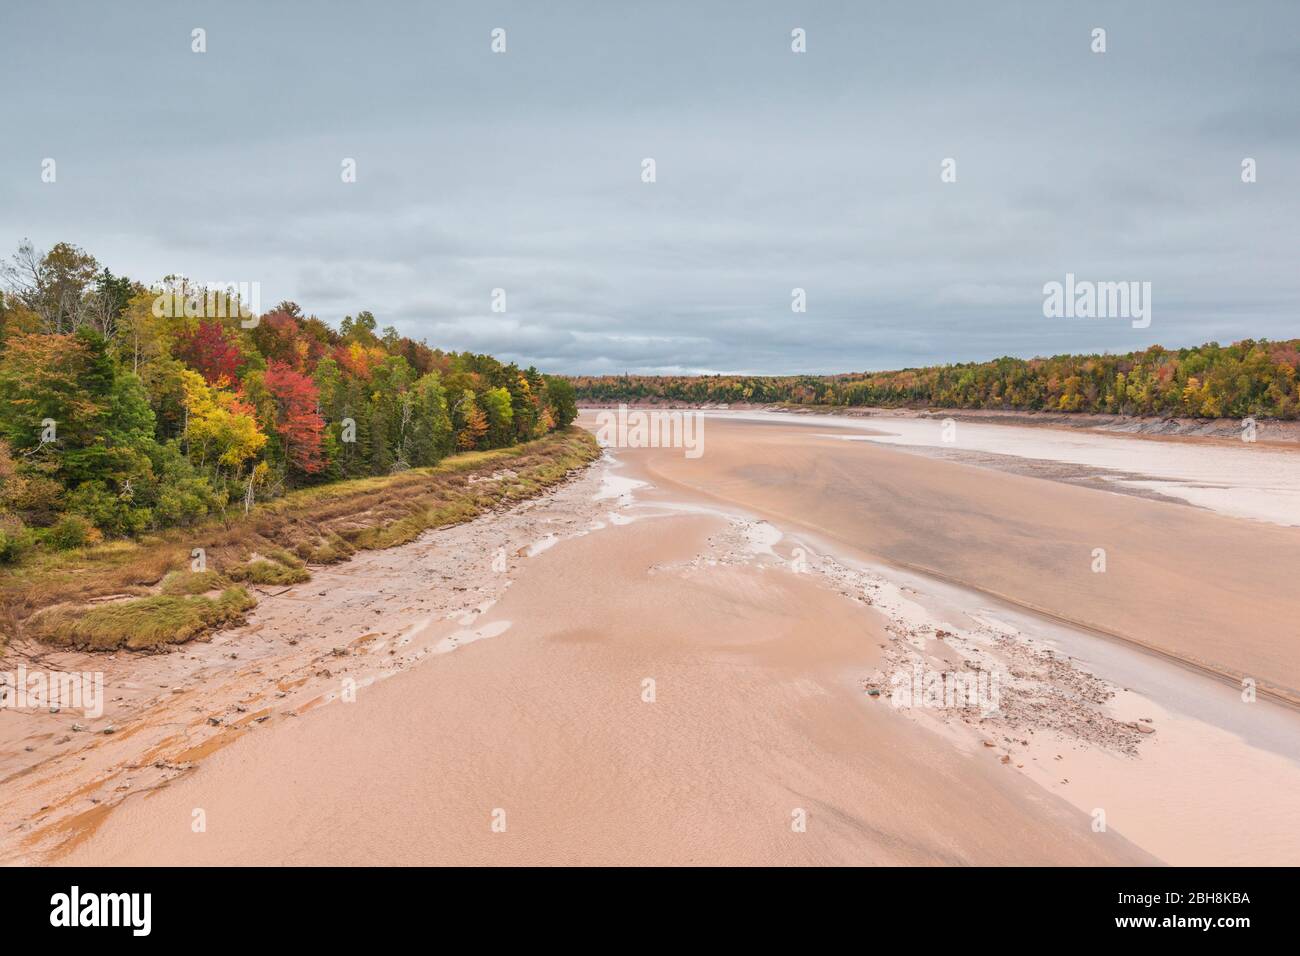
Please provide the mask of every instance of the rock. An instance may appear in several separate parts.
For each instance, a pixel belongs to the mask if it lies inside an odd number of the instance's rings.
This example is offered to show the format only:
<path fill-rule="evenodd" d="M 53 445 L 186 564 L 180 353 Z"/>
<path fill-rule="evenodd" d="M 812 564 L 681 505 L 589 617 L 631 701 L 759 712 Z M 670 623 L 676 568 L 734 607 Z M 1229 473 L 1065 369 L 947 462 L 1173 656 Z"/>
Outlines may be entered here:
<path fill-rule="evenodd" d="M 70 736 L 65 735 L 53 741 L 57 745 L 61 745 L 70 742 L 71 738 Z"/>
<path fill-rule="evenodd" d="M 221 722 L 220 718 L 215 716 L 209 716 L 207 719 L 207 724 L 215 726 L 219 726 Z"/>
<path fill-rule="evenodd" d="M 111 735 L 115 733 L 116 729 L 114 725 L 109 725 L 102 730 L 103 735 Z"/>
<path fill-rule="evenodd" d="M 74 723 L 71 728 L 73 732 L 85 732 L 88 728 L 84 725 L 80 723 Z"/>
<path fill-rule="evenodd" d="M 335 657 L 347 656 L 349 652 L 346 648 L 342 647 L 334 647 L 331 652 Z"/>
<path fill-rule="evenodd" d="M 1011 758 L 1007 755 L 1003 755 L 1000 759 L 1000 763 L 1005 764 L 1010 763 Z"/>

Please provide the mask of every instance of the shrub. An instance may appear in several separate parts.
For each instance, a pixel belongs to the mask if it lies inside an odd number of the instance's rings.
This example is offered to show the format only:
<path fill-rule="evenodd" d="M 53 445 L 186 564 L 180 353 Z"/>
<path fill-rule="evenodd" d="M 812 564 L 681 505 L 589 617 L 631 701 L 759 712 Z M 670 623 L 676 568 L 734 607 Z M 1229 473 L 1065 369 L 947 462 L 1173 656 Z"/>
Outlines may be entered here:
<path fill-rule="evenodd" d="M 77 514 L 66 514 L 45 532 L 45 539 L 48 544 L 58 550 L 72 550 L 96 543 L 103 538 L 94 526 L 85 518 Z"/>
<path fill-rule="evenodd" d="M 5 492 L 6 502 L 29 523 L 44 526 L 51 524 L 63 509 L 63 489 L 59 482 L 40 474 L 19 474 L 6 483 Z"/>
<path fill-rule="evenodd" d="M 93 480 L 80 483 L 67 497 L 67 511 L 87 517 L 97 527 L 112 535 L 133 535 L 145 530 L 152 524 L 152 509 L 137 506 L 133 501 L 111 490 L 103 480 Z"/>
<path fill-rule="evenodd" d="M 33 544 L 33 536 L 31 532 L 17 516 L 0 514 L 0 564 L 10 564 L 18 562 L 22 556 Z"/>

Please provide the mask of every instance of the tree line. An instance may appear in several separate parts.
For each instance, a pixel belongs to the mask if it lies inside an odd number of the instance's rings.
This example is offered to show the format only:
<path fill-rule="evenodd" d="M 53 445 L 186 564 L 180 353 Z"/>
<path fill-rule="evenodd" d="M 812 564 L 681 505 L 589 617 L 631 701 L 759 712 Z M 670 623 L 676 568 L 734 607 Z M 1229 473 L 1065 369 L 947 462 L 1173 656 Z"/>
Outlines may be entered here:
<path fill-rule="evenodd" d="M 195 522 L 296 487 L 428 466 L 455 452 L 510 446 L 568 426 L 576 416 L 575 393 L 567 380 L 470 352 L 445 352 L 378 326 L 370 311 L 344 318 L 337 329 L 286 300 L 262 315 L 252 315 L 228 294 L 212 295 L 173 275 L 151 286 L 114 274 L 85 251 L 63 242 L 43 253 L 25 242 L 3 266 L 0 296 L 0 560 L 13 560 L 31 546 L 76 547 L 110 536 L 127 536 Z M 187 302 L 184 309 L 158 308 L 160 303 Z"/>
<path fill-rule="evenodd" d="M 1300 339 L 1275 342 L 1247 339 L 1224 347 L 1216 343 L 1181 349 L 1150 348 L 1121 355 L 1066 355 L 1028 359 L 1005 357 L 990 361 L 867 373 L 779 376 L 578 376 L 570 378 L 581 401 L 655 401 L 695 403 L 787 403 L 805 405 L 995 409 L 1215 418 L 1248 416 L 1285 419 L 1300 418 Z"/>

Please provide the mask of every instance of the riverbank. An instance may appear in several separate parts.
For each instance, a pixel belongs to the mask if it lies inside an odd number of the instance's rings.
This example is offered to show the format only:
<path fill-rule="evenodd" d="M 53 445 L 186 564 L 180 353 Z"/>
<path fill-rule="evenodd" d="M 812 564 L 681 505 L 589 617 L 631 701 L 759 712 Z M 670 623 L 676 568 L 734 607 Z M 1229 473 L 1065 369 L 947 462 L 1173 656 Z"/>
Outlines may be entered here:
<path fill-rule="evenodd" d="M 430 528 L 459 522 L 529 497 L 561 481 L 596 457 L 595 443 L 584 430 L 570 428 L 517 447 L 452 456 L 433 468 L 412 469 L 389 476 L 344 481 L 302 489 L 227 519 L 130 541 L 122 540 L 63 554 L 45 554 L 0 572 L 0 649 L 8 637 L 28 637 L 43 643 L 99 650 L 156 648 L 186 642 L 222 626 L 235 625 L 256 602 L 246 588 L 257 586 L 281 587 L 311 580 L 309 568 L 341 561 L 358 552 L 406 543 Z"/>

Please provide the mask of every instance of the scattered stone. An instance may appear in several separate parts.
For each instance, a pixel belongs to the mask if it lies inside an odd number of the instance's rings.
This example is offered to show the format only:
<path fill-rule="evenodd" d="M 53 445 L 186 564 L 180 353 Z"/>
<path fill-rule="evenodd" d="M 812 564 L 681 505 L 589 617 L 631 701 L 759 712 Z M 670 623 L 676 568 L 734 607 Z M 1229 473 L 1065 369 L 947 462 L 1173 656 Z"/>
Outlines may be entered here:
<path fill-rule="evenodd" d="M 73 732 L 85 732 L 88 728 L 84 725 L 80 723 L 74 723 L 71 728 Z"/>

